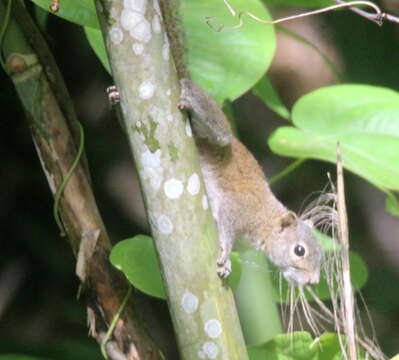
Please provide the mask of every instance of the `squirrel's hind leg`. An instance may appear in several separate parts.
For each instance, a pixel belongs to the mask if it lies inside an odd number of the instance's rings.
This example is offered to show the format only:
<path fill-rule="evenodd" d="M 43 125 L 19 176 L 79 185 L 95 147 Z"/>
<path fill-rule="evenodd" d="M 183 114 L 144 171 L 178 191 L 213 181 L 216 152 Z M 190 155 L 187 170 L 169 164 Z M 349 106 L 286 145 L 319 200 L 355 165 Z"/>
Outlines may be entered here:
<path fill-rule="evenodd" d="M 181 88 L 181 95 L 179 101 L 179 108 L 189 111 L 192 125 L 195 135 L 200 138 L 206 139 L 212 144 L 223 147 L 231 144 L 233 136 L 230 125 L 226 117 L 214 99 L 199 86 L 190 79 L 185 78 L 180 80 Z"/>

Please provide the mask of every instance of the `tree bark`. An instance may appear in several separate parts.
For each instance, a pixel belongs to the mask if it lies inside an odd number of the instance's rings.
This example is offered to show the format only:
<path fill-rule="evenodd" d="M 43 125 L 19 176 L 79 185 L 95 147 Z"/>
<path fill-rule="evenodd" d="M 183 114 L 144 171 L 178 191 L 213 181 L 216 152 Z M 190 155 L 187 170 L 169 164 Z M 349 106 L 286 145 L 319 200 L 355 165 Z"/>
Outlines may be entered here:
<path fill-rule="evenodd" d="M 124 125 L 139 175 L 147 212 L 155 245 L 160 261 L 171 314 L 182 358 L 186 360 L 200 358 L 234 360 L 244 360 L 248 358 L 231 290 L 216 274 L 216 260 L 219 251 L 216 227 L 211 215 L 199 166 L 199 161 L 188 119 L 178 110 L 179 86 L 168 40 L 163 27 L 158 1 L 96 0 L 96 6 L 108 53 L 113 76 L 120 95 Z"/>

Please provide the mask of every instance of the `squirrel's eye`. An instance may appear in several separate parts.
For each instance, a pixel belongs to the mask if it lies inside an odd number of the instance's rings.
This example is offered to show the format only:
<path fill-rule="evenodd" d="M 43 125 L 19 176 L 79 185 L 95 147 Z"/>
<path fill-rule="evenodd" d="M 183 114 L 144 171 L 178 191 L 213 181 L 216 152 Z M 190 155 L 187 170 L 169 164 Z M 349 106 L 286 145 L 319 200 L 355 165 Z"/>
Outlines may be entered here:
<path fill-rule="evenodd" d="M 306 251 L 304 246 L 300 245 L 296 245 L 294 249 L 294 253 L 299 257 L 300 257 L 304 256 Z"/>

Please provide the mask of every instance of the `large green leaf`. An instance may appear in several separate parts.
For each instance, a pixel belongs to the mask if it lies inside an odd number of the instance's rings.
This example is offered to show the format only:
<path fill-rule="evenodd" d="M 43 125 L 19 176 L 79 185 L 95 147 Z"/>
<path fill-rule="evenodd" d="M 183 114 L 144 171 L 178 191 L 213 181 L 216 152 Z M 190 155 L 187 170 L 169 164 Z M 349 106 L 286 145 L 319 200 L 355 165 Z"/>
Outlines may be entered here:
<path fill-rule="evenodd" d="M 123 272 L 131 284 L 146 294 L 164 299 L 166 299 L 166 293 L 163 285 L 159 263 L 156 254 L 152 238 L 144 235 L 139 235 L 119 242 L 112 248 L 110 259 L 111 263 L 117 268 Z M 228 283 L 232 288 L 236 287 L 239 281 L 241 272 L 241 266 L 238 254 L 233 253 L 230 258 L 232 262 L 232 272 L 228 278 Z M 216 270 L 216 262 L 215 264 L 215 272 Z"/>
<path fill-rule="evenodd" d="M 189 0 L 182 3 L 181 11 L 185 30 L 187 35 L 189 68 L 194 79 L 212 94 L 220 104 L 227 98 L 232 100 L 238 97 L 251 88 L 264 74 L 271 62 L 275 48 L 275 37 L 273 25 L 265 25 L 248 18 L 244 18 L 244 25 L 236 30 L 224 30 L 217 32 L 206 24 L 205 17 L 212 17 L 212 24 L 216 27 L 222 24 L 226 27 L 233 26 L 238 23 L 238 19 L 233 17 L 221 0 Z M 270 20 L 270 15 L 259 0 L 229 0 L 230 5 L 238 12 L 242 10 L 248 11 L 263 19 Z"/>
<path fill-rule="evenodd" d="M 269 137 L 269 146 L 275 153 L 286 156 L 318 159 L 335 162 L 337 141 L 340 144 L 345 168 L 361 176 L 380 188 L 399 190 L 399 93 L 386 88 L 366 85 L 337 85 L 320 89 L 304 96 L 295 105 L 292 112 L 292 119 L 295 127 L 280 127 Z"/>
<path fill-rule="evenodd" d="M 235 99 L 250 89 L 263 75 L 271 63 L 275 48 L 274 26 L 262 24 L 246 17 L 244 26 L 239 29 L 216 31 L 206 23 L 206 17 L 213 17 L 212 23 L 217 27 L 221 24 L 226 26 L 237 25 L 238 19 L 232 16 L 221 0 L 184 0 L 181 6 L 181 13 L 188 46 L 188 65 L 193 78 L 215 97 L 220 104 L 226 99 Z M 93 0 L 70 0 L 62 2 L 57 15 L 75 23 L 86 26 L 86 34 L 91 45 L 103 64 L 107 68 L 107 58 L 94 7 Z M 260 0 L 230 0 L 231 5 L 238 11 L 247 10 L 259 17 L 265 19 L 270 19 L 270 15 Z M 49 0 L 32 0 L 39 6 L 48 11 Z"/>
<path fill-rule="evenodd" d="M 99 28 L 99 25 L 96 12 L 94 5 L 94 0 L 68 0 L 66 1 L 61 1 L 59 10 L 56 15 L 67 20 L 75 23 L 80 25 L 92 27 Z M 49 11 L 50 0 L 30 0 L 38 6 L 47 11 Z"/>
<path fill-rule="evenodd" d="M 298 7 L 302 7 L 315 8 L 324 7 L 337 4 L 330 0 L 262 0 L 266 5 L 281 6 Z"/>

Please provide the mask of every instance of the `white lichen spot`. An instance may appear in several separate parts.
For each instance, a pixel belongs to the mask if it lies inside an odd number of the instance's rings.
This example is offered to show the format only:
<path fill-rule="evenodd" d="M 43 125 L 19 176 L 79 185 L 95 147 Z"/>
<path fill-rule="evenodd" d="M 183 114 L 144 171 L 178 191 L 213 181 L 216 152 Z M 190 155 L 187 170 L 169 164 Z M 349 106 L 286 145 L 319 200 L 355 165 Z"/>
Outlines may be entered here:
<path fill-rule="evenodd" d="M 146 43 L 150 40 L 152 35 L 151 30 L 151 26 L 149 22 L 143 17 L 141 21 L 133 28 L 129 31 L 129 34 L 135 39 L 143 42 Z"/>
<path fill-rule="evenodd" d="M 144 81 L 139 87 L 139 97 L 144 100 L 150 99 L 153 95 L 155 91 L 155 89 L 154 84 L 150 81 Z"/>
<path fill-rule="evenodd" d="M 154 15 L 153 19 L 152 20 L 152 29 L 154 33 L 159 34 L 161 31 L 161 26 L 160 21 L 158 15 Z"/>
<path fill-rule="evenodd" d="M 167 61 L 169 60 L 169 43 L 165 43 L 162 48 L 162 55 L 164 60 Z"/>
<path fill-rule="evenodd" d="M 154 0 L 153 3 L 154 10 L 155 10 L 159 17 L 162 17 L 162 15 L 158 0 Z"/>
<path fill-rule="evenodd" d="M 191 175 L 188 181 L 187 189 L 188 191 L 191 195 L 197 195 L 200 189 L 200 180 L 198 174 L 195 173 Z"/>
<path fill-rule="evenodd" d="M 185 130 L 186 134 L 188 137 L 192 137 L 192 131 L 191 126 L 189 121 L 187 121 L 185 126 Z"/>
<path fill-rule="evenodd" d="M 141 13 L 144 14 L 146 10 L 147 2 L 147 0 L 124 0 L 124 7 Z"/>
<path fill-rule="evenodd" d="M 117 45 L 121 43 L 123 39 L 123 33 L 121 29 L 119 27 L 115 26 L 110 29 L 109 35 L 111 42 L 112 42 Z"/>
<path fill-rule="evenodd" d="M 152 153 L 149 151 L 142 153 L 141 158 L 141 162 L 143 167 L 156 167 L 160 166 L 160 159 L 161 151 L 159 148 L 156 152 Z"/>
<path fill-rule="evenodd" d="M 144 48 L 143 44 L 139 43 L 134 43 L 132 46 L 132 48 L 133 52 L 137 55 L 141 55 L 143 53 L 144 49 Z"/>
<path fill-rule="evenodd" d="M 173 115 L 169 114 L 168 116 L 167 114 L 167 121 L 171 122 L 173 119 Z"/>
<path fill-rule="evenodd" d="M 136 127 L 139 128 L 143 125 L 142 124 L 140 120 L 139 119 L 136 123 Z"/>
<path fill-rule="evenodd" d="M 167 197 L 171 199 L 175 199 L 179 198 L 182 194 L 184 189 L 181 181 L 173 178 L 168 180 L 164 183 L 164 191 Z"/>
<path fill-rule="evenodd" d="M 171 89 L 169 89 L 166 91 L 166 95 L 169 96 L 171 95 Z"/>
<path fill-rule="evenodd" d="M 165 215 L 160 215 L 158 218 L 157 223 L 159 231 L 164 234 L 168 235 L 168 234 L 172 233 L 173 229 L 173 225 L 170 219 Z"/>
<path fill-rule="evenodd" d="M 138 12 L 128 9 L 123 9 L 121 15 L 121 24 L 124 29 L 128 31 L 132 31 L 139 23 L 143 21 L 144 18 L 142 14 Z"/>
<path fill-rule="evenodd" d="M 199 358 L 204 359 L 216 359 L 219 352 L 217 344 L 216 344 L 212 342 L 205 342 L 202 347 L 202 348 L 198 353 Z"/>
<path fill-rule="evenodd" d="M 185 312 L 190 314 L 195 312 L 197 309 L 199 304 L 199 300 L 197 296 L 196 296 L 190 292 L 186 292 L 183 296 L 181 302 L 182 307 Z"/>
<path fill-rule="evenodd" d="M 151 39 L 151 25 L 144 16 L 144 13 L 136 10 L 130 7 L 125 7 L 122 11 L 120 19 L 121 24 L 124 29 L 128 31 L 131 36 L 135 39 L 140 41 L 147 42 Z"/>
<path fill-rule="evenodd" d="M 144 169 L 140 171 L 144 180 L 149 180 L 151 187 L 157 190 L 160 188 L 163 180 L 163 169 L 161 166 L 160 155 L 161 157 L 161 150 L 159 149 L 152 153 L 149 150 L 141 154 L 141 163 Z"/>
<path fill-rule="evenodd" d="M 216 319 L 211 319 L 206 322 L 204 327 L 205 331 L 210 338 L 215 338 L 219 337 L 222 332 L 222 330 L 220 322 Z"/>
<path fill-rule="evenodd" d="M 208 200 L 206 195 L 203 195 L 202 200 L 202 206 L 204 210 L 207 210 L 208 208 Z"/>

